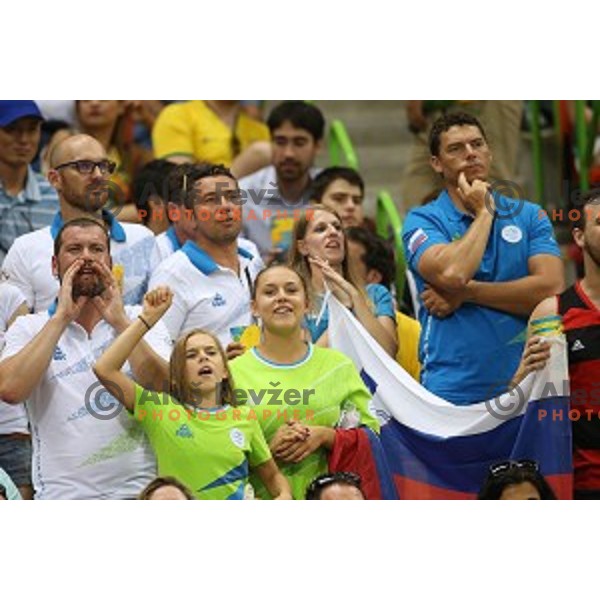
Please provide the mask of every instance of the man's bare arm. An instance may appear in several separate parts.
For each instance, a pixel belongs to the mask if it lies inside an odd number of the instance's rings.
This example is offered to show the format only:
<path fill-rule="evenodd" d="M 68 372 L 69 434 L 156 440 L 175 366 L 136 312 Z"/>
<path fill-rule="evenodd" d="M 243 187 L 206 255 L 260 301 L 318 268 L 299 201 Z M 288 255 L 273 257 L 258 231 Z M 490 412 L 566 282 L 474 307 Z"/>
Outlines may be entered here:
<path fill-rule="evenodd" d="M 433 245 L 424 252 L 419 262 L 418 268 L 421 275 L 426 281 L 438 289 L 450 291 L 458 291 L 464 288 L 473 277 L 479 268 L 486 248 L 493 223 L 494 211 L 489 209 L 486 205 L 486 199 L 493 204 L 493 198 L 489 193 L 487 184 L 477 180 L 470 186 L 466 181 L 463 173 L 459 178 L 459 192 L 464 204 L 476 217 L 464 236 L 460 239 L 448 244 Z"/>
<path fill-rule="evenodd" d="M 53 355 L 54 350 L 68 323 L 58 315 L 54 315 L 34 338 L 16 354 L 0 362 L 0 398 L 11 405 L 23 402 L 29 397 L 47 370 Z"/>
<path fill-rule="evenodd" d="M 564 273 L 562 261 L 559 257 L 548 255 L 539 255 L 529 259 L 528 264 L 530 275 L 517 280 L 493 283 L 474 281 L 469 282 L 465 301 L 485 306 L 516 315 L 529 317 L 538 304 L 547 298 L 564 290 Z"/>

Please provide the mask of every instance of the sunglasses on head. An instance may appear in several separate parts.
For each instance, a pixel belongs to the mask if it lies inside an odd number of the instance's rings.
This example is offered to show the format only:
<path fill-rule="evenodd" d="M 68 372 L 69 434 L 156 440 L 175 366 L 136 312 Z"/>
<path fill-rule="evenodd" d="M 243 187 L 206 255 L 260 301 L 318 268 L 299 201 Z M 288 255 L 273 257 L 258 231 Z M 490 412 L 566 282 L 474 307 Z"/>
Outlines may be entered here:
<path fill-rule="evenodd" d="M 310 497 L 312 496 L 317 497 L 322 490 L 329 485 L 336 483 L 345 483 L 361 489 L 361 480 L 360 476 L 354 473 L 346 472 L 338 472 L 334 473 L 330 473 L 322 475 L 313 480 L 307 489 L 307 496 Z"/>
<path fill-rule="evenodd" d="M 524 469 L 539 473 L 539 466 L 537 462 L 533 460 L 526 459 L 522 460 L 508 460 L 489 466 L 489 472 L 492 477 L 496 477 L 511 469 Z"/>

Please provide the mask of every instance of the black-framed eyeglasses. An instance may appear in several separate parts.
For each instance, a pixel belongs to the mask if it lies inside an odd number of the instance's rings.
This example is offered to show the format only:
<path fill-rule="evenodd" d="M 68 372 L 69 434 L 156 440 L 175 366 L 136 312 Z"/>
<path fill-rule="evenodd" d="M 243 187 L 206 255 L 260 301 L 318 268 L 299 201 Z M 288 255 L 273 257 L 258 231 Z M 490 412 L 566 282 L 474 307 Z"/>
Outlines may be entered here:
<path fill-rule="evenodd" d="M 521 460 L 508 460 L 489 466 L 489 472 L 492 477 L 496 477 L 511 469 L 525 469 L 534 472 L 539 472 L 539 465 L 536 460 L 525 459 Z"/>
<path fill-rule="evenodd" d="M 68 167 L 74 167 L 81 174 L 87 175 L 92 173 L 95 169 L 97 167 L 103 175 L 113 174 L 116 168 L 116 163 L 106 159 L 101 161 L 83 160 L 70 161 L 54 167 L 55 170 L 59 170 Z"/>
<path fill-rule="evenodd" d="M 317 499 L 324 488 L 335 483 L 343 483 L 351 485 L 362 491 L 361 488 L 361 477 L 357 474 L 349 472 L 337 472 L 333 473 L 329 473 L 319 476 L 312 481 L 308 487 L 306 493 L 306 499 Z"/>

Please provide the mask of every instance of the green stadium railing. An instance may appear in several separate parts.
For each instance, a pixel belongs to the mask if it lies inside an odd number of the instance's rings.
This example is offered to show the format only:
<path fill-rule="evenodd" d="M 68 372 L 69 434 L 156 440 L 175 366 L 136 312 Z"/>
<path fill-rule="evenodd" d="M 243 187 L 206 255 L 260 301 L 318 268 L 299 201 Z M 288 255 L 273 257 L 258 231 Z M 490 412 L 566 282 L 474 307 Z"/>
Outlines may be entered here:
<path fill-rule="evenodd" d="M 402 221 L 390 194 L 387 191 L 383 190 L 378 193 L 376 204 L 376 230 L 378 235 L 384 239 L 389 239 L 391 234 L 395 248 L 396 266 L 396 297 L 400 303 L 403 296 L 406 279 L 406 263 L 402 239 L 402 232 L 403 226 Z"/>
<path fill-rule="evenodd" d="M 594 142 L 597 134 L 600 117 L 600 101 L 596 100 L 591 101 L 592 116 L 589 124 L 586 119 L 586 107 L 587 101 L 583 100 L 574 100 L 575 113 L 574 128 L 575 148 L 580 178 L 579 186 L 582 191 L 587 191 L 589 187 L 589 171 L 593 157 Z M 540 127 L 540 101 L 532 100 L 527 103 L 529 113 L 532 135 L 532 147 L 535 185 L 535 200 L 545 208 L 544 177 L 544 171 L 542 147 L 542 137 Z M 554 123 L 559 141 L 561 142 L 561 130 L 559 101 L 554 101 Z"/>
<path fill-rule="evenodd" d="M 592 113 L 590 123 L 586 122 L 586 106 L 587 102 L 583 100 L 577 100 L 575 103 L 575 128 L 576 148 L 580 178 L 580 187 L 581 191 L 588 191 L 590 183 L 589 178 L 589 173 L 593 158 L 593 154 L 594 144 L 598 129 L 598 123 L 600 112 L 600 101 L 596 100 L 591 101 L 591 107 Z"/>
<path fill-rule="evenodd" d="M 535 201 L 545 209 L 544 177 L 541 130 L 540 121 L 540 101 L 536 100 L 532 100 L 527 103 L 527 108 L 529 115 L 529 121 L 531 125 L 533 165 L 534 175 L 534 187 Z"/>
<path fill-rule="evenodd" d="M 378 195 L 376 201 L 376 226 L 377 234 L 384 239 L 392 238 L 395 251 L 397 271 L 396 280 L 396 295 L 400 300 L 403 296 L 406 279 L 406 264 L 402 240 L 402 221 L 390 194 L 385 190 L 381 190 Z M 344 124 L 341 120 L 334 120 L 331 124 L 329 134 L 329 157 L 331 166 L 347 166 L 359 170 L 358 158 Z"/>
<path fill-rule="evenodd" d="M 344 124 L 341 120 L 334 120 L 331 124 L 329 134 L 329 152 L 330 166 L 346 166 L 358 170 L 359 168 L 358 158 Z"/>

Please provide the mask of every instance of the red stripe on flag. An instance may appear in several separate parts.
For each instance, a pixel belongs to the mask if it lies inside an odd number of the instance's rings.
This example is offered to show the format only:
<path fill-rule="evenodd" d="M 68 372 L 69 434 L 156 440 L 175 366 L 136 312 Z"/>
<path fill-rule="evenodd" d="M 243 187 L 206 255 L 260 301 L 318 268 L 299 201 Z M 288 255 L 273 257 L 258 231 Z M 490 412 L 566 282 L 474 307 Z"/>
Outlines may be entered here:
<path fill-rule="evenodd" d="M 573 499 L 573 477 L 570 473 L 563 475 L 559 475 L 547 476 L 546 479 L 549 484 L 552 488 L 558 500 L 569 500 Z"/>
<path fill-rule="evenodd" d="M 436 486 L 397 475 L 394 475 L 394 480 L 401 500 L 462 500 L 475 499 L 476 494 L 470 494 Z"/>
<path fill-rule="evenodd" d="M 462 500 L 475 499 L 477 495 L 457 491 L 441 487 L 410 479 L 402 476 L 394 475 L 394 481 L 401 500 Z M 573 484 L 572 475 L 568 474 L 566 475 L 556 475 L 546 477 L 546 480 L 553 489 L 558 499 L 563 500 L 568 500 L 573 498 Z"/>

